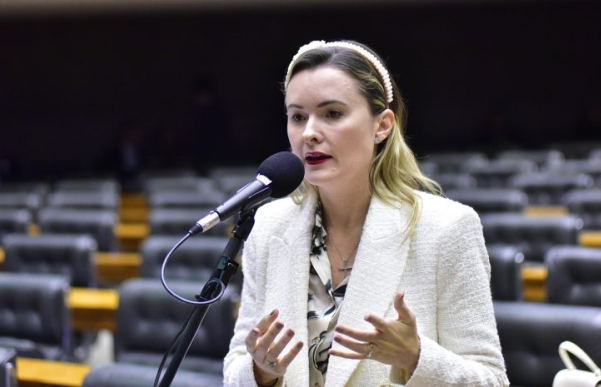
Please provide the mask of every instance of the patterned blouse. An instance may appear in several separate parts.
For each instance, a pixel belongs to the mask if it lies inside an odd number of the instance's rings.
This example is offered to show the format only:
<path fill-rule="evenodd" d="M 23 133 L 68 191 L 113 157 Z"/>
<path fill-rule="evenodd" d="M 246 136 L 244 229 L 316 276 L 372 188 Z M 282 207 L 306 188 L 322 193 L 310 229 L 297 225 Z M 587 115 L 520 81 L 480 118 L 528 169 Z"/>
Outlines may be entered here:
<path fill-rule="evenodd" d="M 329 357 L 329 349 L 331 348 L 340 310 L 345 294 L 349 276 L 343 279 L 336 289 L 332 289 L 332 280 L 331 267 L 327 252 L 325 241 L 327 234 L 322 224 L 322 207 L 318 204 L 315 216 L 315 224 L 313 229 L 312 246 L 310 253 L 311 262 L 309 283 L 308 306 L 309 360 L 310 387 L 324 387 Z"/>

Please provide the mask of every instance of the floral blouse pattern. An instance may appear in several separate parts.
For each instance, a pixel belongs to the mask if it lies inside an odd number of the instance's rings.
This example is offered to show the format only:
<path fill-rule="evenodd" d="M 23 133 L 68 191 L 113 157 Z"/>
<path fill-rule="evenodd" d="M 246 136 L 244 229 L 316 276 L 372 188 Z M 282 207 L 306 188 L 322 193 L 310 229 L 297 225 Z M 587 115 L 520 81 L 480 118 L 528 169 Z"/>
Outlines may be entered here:
<path fill-rule="evenodd" d="M 322 387 L 325 383 L 329 357 L 329 350 L 332 345 L 334 334 L 334 329 L 337 323 L 340 310 L 345 293 L 349 277 L 344 278 L 336 289 L 332 289 L 332 278 L 330 262 L 327 253 L 327 249 L 325 241 L 327 233 L 322 224 L 322 207 L 318 204 L 315 216 L 315 224 L 313 230 L 312 245 L 310 253 L 311 266 L 310 271 L 308 301 L 308 313 L 309 353 L 310 387 Z"/>

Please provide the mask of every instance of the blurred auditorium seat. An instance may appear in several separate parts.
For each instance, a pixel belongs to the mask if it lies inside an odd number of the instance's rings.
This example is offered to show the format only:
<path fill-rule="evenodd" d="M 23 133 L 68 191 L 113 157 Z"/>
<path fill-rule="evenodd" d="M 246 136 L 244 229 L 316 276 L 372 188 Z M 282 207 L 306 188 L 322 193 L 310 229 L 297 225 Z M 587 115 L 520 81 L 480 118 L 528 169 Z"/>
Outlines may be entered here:
<path fill-rule="evenodd" d="M 45 359 L 50 360 L 70 360 L 74 357 L 71 339 L 71 329 L 69 312 L 66 301 L 69 290 L 68 280 L 64 276 L 35 274 L 11 273 L 0 273 L 0 315 L 4 317 L 0 318 L 0 346 L 14 348 L 19 356 Z"/>
<path fill-rule="evenodd" d="M 156 377 L 157 367 L 133 364 L 125 364 L 116 363 L 112 364 L 104 364 L 93 368 L 86 376 L 81 387 L 122 387 L 126 385 L 129 387 L 149 387 L 153 385 Z M 217 387 L 222 386 L 222 377 L 219 375 L 214 375 L 203 373 L 199 373 L 187 370 L 179 369 L 175 375 L 170 386 L 175 387 Z"/>
<path fill-rule="evenodd" d="M 478 152 L 447 152 L 443 153 L 436 153 L 420 158 L 422 162 L 432 162 L 436 164 L 438 168 L 437 173 L 459 173 L 464 172 L 467 165 L 484 165 L 488 163 L 488 158 L 485 154 Z"/>
<path fill-rule="evenodd" d="M 68 278 L 71 286 L 82 287 L 96 287 L 96 269 L 94 259 L 97 248 L 96 240 L 87 235 L 75 235 L 45 234 L 38 236 L 31 236 L 23 234 L 8 234 L 3 239 L 3 245 L 5 256 L 3 270 L 9 272 L 51 274 L 60 274 Z"/>
<path fill-rule="evenodd" d="M 525 174 L 515 175 L 509 178 L 508 182 L 508 186 L 512 188 L 521 190 L 528 195 L 529 204 L 534 205 L 559 205 L 563 204 L 563 197 L 569 191 L 575 189 L 587 189 L 593 187 L 594 181 L 591 176 L 584 174 L 565 174 L 543 173 L 534 173 L 532 174 Z"/>
<path fill-rule="evenodd" d="M 515 301 L 522 298 L 521 270 L 524 262 L 524 257 L 517 247 L 505 245 L 488 245 L 487 247 L 491 268 L 491 288 L 493 300 L 506 300 Z"/>
<path fill-rule="evenodd" d="M 540 167 L 561 164 L 565 159 L 565 158 L 562 152 L 558 150 L 505 150 L 496 155 L 495 159 L 500 160 L 527 160 L 536 163 Z"/>
<path fill-rule="evenodd" d="M 0 347 L 0 387 L 17 387 L 16 360 L 16 350 L 9 348 Z"/>
<path fill-rule="evenodd" d="M 40 196 L 44 200 L 45 196 L 53 189 L 49 183 L 41 181 L 31 181 L 29 182 L 4 182 L 0 183 L 0 192 L 5 193 L 16 193 L 25 194 L 32 193 Z"/>
<path fill-rule="evenodd" d="M 515 189 L 493 188 L 483 188 L 479 189 L 450 189 L 445 191 L 445 195 L 449 198 L 469 206 L 473 208 L 478 214 L 491 213 L 510 212 L 521 213 L 528 203 L 528 196 L 522 191 Z"/>
<path fill-rule="evenodd" d="M 81 209 L 109 209 L 116 211 L 119 206 L 119 194 L 115 192 L 105 191 L 91 192 L 85 191 L 80 192 L 76 191 L 57 191 L 49 194 L 46 203 L 46 207 Z"/>
<path fill-rule="evenodd" d="M 476 187 L 477 183 L 475 178 L 469 174 L 463 173 L 437 173 L 428 177 L 437 182 L 444 190 L 457 189 L 467 189 Z"/>
<path fill-rule="evenodd" d="M 601 159 L 585 159 L 583 160 L 567 160 L 563 163 L 557 165 L 553 165 L 546 169 L 549 173 L 558 174 L 586 174 L 591 176 L 596 179 L 601 177 Z"/>
<path fill-rule="evenodd" d="M 27 209 L 31 214 L 33 220 L 37 219 L 37 214 L 43 203 L 41 195 L 36 193 L 20 192 L 0 192 L 0 209 Z"/>
<path fill-rule="evenodd" d="M 467 164 L 464 168 L 464 172 L 468 173 L 476 179 L 477 185 L 480 188 L 503 188 L 508 187 L 508 181 L 511 176 L 521 174 L 537 172 L 537 166 L 535 162 L 526 160 L 492 160 L 486 164 Z"/>
<path fill-rule="evenodd" d="M 214 207 L 207 207 L 205 208 L 193 208 L 189 209 L 173 208 L 159 208 L 151 209 L 148 218 L 148 224 L 150 228 L 150 235 L 174 235 L 181 236 L 185 235 L 192 226 L 200 219 L 214 209 Z M 207 231 L 204 235 L 219 236 L 226 236 L 232 223 L 231 221 L 227 220 L 218 224 L 214 227 Z"/>
<path fill-rule="evenodd" d="M 550 249 L 546 254 L 545 261 L 548 272 L 546 287 L 547 291 L 547 302 L 552 303 L 582 305 L 601 307 L 601 249 L 575 246 L 557 246 Z"/>
<path fill-rule="evenodd" d="M 193 307 L 173 298 L 166 292 L 159 280 L 153 279 L 132 279 L 123 283 L 119 288 L 119 305 L 117 313 L 114 350 L 116 362 L 158 366 L 163 356 L 187 319 Z M 230 285 L 221 299 L 212 305 L 199 329 L 185 358 L 181 364 L 182 369 L 222 376 L 223 359 L 228 350 L 234 327 L 236 306 L 239 290 L 234 286 Z M 170 287 L 178 294 L 192 300 L 196 294 L 200 293 L 202 286 L 198 281 L 173 281 L 168 282 Z"/>
<path fill-rule="evenodd" d="M 585 229 L 601 229 L 601 188 L 590 188 L 592 189 L 581 190 L 583 189 L 569 191 L 564 197 L 563 201 L 570 213 L 577 215 L 582 218 Z"/>
<path fill-rule="evenodd" d="M 584 306 L 521 302 L 515 301 L 494 301 L 495 316 L 508 376 L 512 387 L 550 387 L 557 372 L 565 367 L 558 354 L 558 349 L 561 342 L 568 340 L 573 342 L 580 346 L 597 364 L 601 364 L 601 347 L 598 338 L 601 327 L 601 308 Z"/>
<path fill-rule="evenodd" d="M 4 235 L 11 233 L 21 233 L 25 234 L 28 233 L 30 225 L 32 224 L 32 216 L 29 210 L 23 209 L 0 209 L 0 241 Z"/>
<path fill-rule="evenodd" d="M 103 209 L 78 209 L 56 208 L 43 208 L 39 214 L 39 225 L 42 233 L 73 234 L 87 234 L 91 236 L 96 240 L 99 251 L 117 251 L 119 247 L 114 228 L 118 222 L 118 216 L 116 211 Z"/>
<path fill-rule="evenodd" d="M 121 189 L 119 182 L 115 179 L 111 178 L 92 178 L 88 179 L 62 179 L 55 182 L 53 192 L 96 192 L 120 193 Z"/>
<path fill-rule="evenodd" d="M 227 199 L 226 195 L 218 191 L 209 192 L 187 191 L 162 191 L 160 192 L 153 192 L 148 194 L 148 204 L 150 208 L 176 208 L 187 209 L 216 207 Z"/>
<path fill-rule="evenodd" d="M 190 176 L 174 176 L 172 177 L 161 177 L 147 178 L 143 184 L 143 192 L 147 194 L 151 194 L 155 192 L 168 192 L 172 191 L 183 192 L 181 191 L 190 192 L 213 192 L 218 189 L 214 180 L 206 177 Z"/>
<path fill-rule="evenodd" d="M 582 227 L 582 220 L 575 216 L 526 216 L 521 214 L 507 213 L 492 213 L 480 215 L 485 239 L 487 245 L 504 244 L 516 246 L 524 255 L 525 261 L 543 263 L 546 250 L 555 245 L 576 245 L 578 241 L 578 234 Z"/>
<path fill-rule="evenodd" d="M 189 239 L 174 252 L 165 269 L 165 277 L 169 279 L 190 280 L 198 280 L 200 285 L 204 284 L 200 280 L 206 281 L 211 275 L 229 240 L 227 237 L 198 236 Z M 140 277 L 160 279 L 161 266 L 168 252 L 173 248 L 180 238 L 169 236 L 150 236 L 141 244 L 140 251 L 142 259 L 140 269 Z M 236 276 L 242 276 L 240 271 Z"/>

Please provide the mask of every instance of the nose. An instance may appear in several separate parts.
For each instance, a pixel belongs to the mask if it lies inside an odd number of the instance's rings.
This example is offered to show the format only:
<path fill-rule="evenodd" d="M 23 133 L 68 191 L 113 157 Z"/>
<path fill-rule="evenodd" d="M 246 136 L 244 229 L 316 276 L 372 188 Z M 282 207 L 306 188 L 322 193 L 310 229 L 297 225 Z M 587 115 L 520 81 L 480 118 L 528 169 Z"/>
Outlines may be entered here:
<path fill-rule="evenodd" d="M 313 117 L 310 117 L 305 124 L 302 136 L 305 143 L 319 143 L 322 139 L 321 133 L 319 129 L 318 125 L 316 121 Z"/>

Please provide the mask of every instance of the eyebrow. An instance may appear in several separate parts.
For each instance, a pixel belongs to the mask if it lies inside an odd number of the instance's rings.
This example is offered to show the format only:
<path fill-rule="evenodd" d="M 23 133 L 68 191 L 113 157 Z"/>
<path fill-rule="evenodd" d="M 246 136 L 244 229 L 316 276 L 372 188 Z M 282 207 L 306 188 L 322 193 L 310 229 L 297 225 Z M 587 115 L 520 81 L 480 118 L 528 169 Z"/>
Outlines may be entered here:
<path fill-rule="evenodd" d="M 320 103 L 316 106 L 320 108 L 331 104 L 341 104 L 347 106 L 347 104 L 339 100 L 331 99 L 333 100 L 327 100 Z M 300 105 L 296 104 L 291 104 L 286 108 L 291 108 L 304 109 L 304 107 Z"/>

